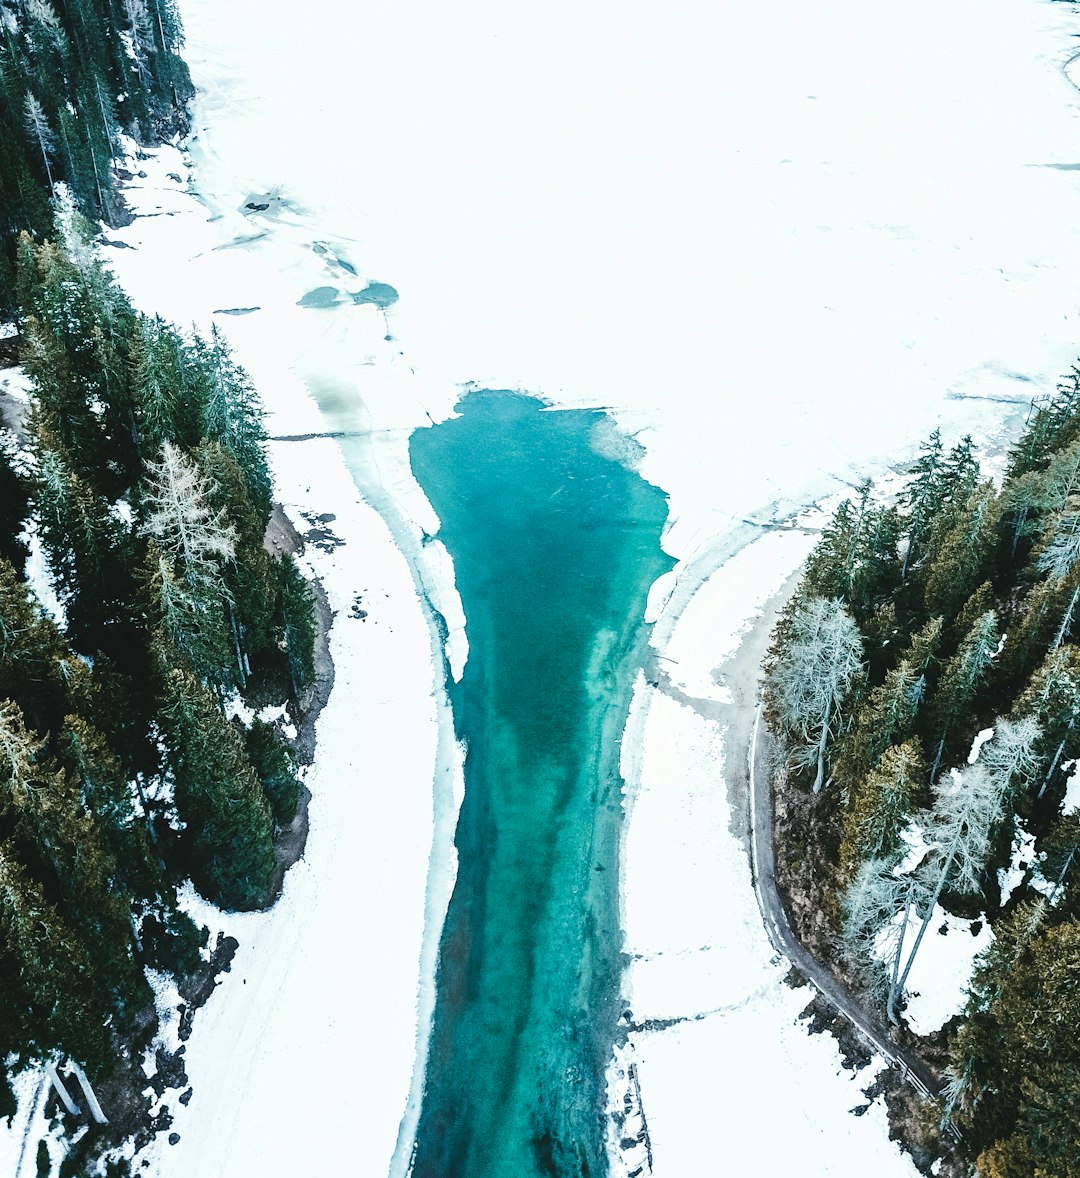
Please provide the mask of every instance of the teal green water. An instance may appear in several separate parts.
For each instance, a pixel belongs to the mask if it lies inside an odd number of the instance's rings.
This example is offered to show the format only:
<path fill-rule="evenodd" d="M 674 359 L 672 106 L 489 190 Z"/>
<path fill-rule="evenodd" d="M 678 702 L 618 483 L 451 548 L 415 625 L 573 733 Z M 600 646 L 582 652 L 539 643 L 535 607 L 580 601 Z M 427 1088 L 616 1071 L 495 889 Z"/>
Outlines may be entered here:
<path fill-rule="evenodd" d="M 605 1174 L 603 1076 L 617 1032 L 621 948 L 618 851 L 621 815 L 619 742 L 646 633 L 642 622 L 649 586 L 673 564 L 658 546 L 667 511 L 666 496 L 608 454 L 613 431 L 601 411 L 547 410 L 539 400 L 514 393 L 483 391 L 464 398 L 457 418 L 412 435 L 411 466 L 441 521 L 439 534 L 453 558 L 467 625 L 469 655 L 462 681 L 450 688 L 458 734 L 466 740 L 465 793 L 456 836 L 460 864 L 440 947 L 436 1007 L 413 1170 L 414 1178 L 522 1178 Z"/>

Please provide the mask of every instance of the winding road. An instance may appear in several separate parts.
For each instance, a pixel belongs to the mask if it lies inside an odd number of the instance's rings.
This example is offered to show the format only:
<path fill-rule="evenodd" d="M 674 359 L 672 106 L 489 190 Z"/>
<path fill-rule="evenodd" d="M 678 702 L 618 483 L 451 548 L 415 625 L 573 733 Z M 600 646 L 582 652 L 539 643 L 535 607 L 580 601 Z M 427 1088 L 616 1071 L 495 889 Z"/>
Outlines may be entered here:
<path fill-rule="evenodd" d="M 793 932 L 777 885 L 773 839 L 773 812 L 771 780 L 766 753 L 767 741 L 759 738 L 762 719 L 762 705 L 759 700 L 755 713 L 746 766 L 748 779 L 751 864 L 755 893 L 769 940 L 819 991 L 833 1006 L 851 1022 L 874 1048 L 899 1069 L 905 1079 L 925 1098 L 937 1097 L 942 1083 L 921 1059 L 894 1041 L 882 1023 L 872 1016 L 842 984 L 804 948 Z"/>
<path fill-rule="evenodd" d="M 773 830 L 772 772 L 769 762 L 770 737 L 763 730 L 760 674 L 777 614 L 796 587 L 801 567 L 769 602 L 736 653 L 726 681 L 733 691 L 733 706 L 727 717 L 731 749 L 746 748 L 746 761 L 728 766 L 728 785 L 734 813 L 745 815 L 743 829 L 736 831 L 747 839 L 754 889 L 765 930 L 774 949 L 790 961 L 840 1014 L 848 1019 L 870 1045 L 901 1072 L 902 1077 L 925 1098 L 937 1097 L 943 1082 L 921 1058 L 895 1041 L 887 1028 L 829 970 L 806 950 L 793 931 L 777 882 Z"/>

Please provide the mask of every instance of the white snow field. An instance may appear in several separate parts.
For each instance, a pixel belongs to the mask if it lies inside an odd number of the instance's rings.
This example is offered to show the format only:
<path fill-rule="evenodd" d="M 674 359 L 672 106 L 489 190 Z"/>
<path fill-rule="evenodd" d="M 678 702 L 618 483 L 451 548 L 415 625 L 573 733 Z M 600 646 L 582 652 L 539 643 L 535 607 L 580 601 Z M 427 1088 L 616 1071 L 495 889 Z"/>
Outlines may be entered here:
<path fill-rule="evenodd" d="M 196 1020 L 186 1059 L 194 1095 L 186 1108 L 169 1094 L 180 1142 L 149 1147 L 143 1172 L 167 1178 L 284 1178 L 307 1173 L 406 1174 L 438 934 L 453 874 L 452 833 L 461 777 L 423 593 L 448 617 L 452 666 L 467 653 L 448 557 L 420 536 L 438 526 L 407 465 L 408 431 L 448 414 L 466 382 L 534 391 L 565 405 L 605 405 L 645 449 L 640 471 L 672 497 L 666 547 L 680 562 L 651 598 L 658 658 L 696 708 L 639 685 L 623 758 L 633 803 L 622 867 L 634 1020 L 705 1018 L 631 1036 L 657 1177 L 673 1178 L 741 1167 L 760 1175 L 907 1176 L 916 1171 L 889 1140 L 881 1101 L 854 1118 L 870 1073 L 852 1080 L 829 1036 L 809 1036 L 796 1017 L 811 993 L 789 990 L 763 932 L 723 783 L 724 733 L 709 709 L 728 700 L 719 668 L 747 623 L 804 557 L 810 539 L 788 531 L 746 547 L 765 524 L 904 460 L 934 426 L 1000 447 L 1080 350 L 1077 287 L 1080 264 L 1079 93 L 1064 72 L 1080 23 L 1075 5 L 1039 0 L 915 0 L 890 8 L 854 0 L 724 4 L 546 0 L 540 3 L 337 0 L 180 0 L 197 97 L 189 162 L 168 148 L 145 162 L 131 199 L 146 216 L 107 237 L 133 247 L 109 255 L 138 304 L 183 323 L 218 323 L 264 392 L 274 436 L 340 432 L 341 438 L 273 443 L 279 490 L 292 515 L 330 513 L 343 548 L 308 553 L 332 598 L 337 689 L 320 722 L 308 850 L 270 914 L 214 919 L 242 941 L 233 969 Z M 386 310 L 348 298 L 371 281 L 393 284 L 401 300 Z M 356 592 L 368 619 L 349 616 Z"/>

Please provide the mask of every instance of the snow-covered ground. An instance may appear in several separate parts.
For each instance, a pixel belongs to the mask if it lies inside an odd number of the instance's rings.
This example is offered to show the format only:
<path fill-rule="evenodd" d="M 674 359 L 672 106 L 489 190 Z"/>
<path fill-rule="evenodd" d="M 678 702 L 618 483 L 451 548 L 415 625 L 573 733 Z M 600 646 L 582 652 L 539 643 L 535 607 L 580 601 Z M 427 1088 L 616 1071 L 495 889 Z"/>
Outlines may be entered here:
<path fill-rule="evenodd" d="M 745 850 L 731 830 L 733 818 L 722 780 L 726 758 L 746 760 L 746 747 L 727 747 L 721 709 L 732 703 L 727 682 L 741 677 L 731 663 L 741 637 L 805 555 L 814 538 L 798 531 L 769 533 L 734 556 L 707 579 L 671 628 L 660 624 L 670 677 L 659 689 L 638 681 L 622 766 L 634 793 L 624 869 L 627 952 L 631 955 L 629 998 L 636 1030 L 622 1063 L 635 1062 L 653 1155 L 651 1174 L 679 1178 L 709 1170 L 708 1159 L 719 1169 L 776 1176 L 797 1174 L 898 1177 L 916 1172 L 889 1142 L 885 1106 L 862 1095 L 884 1062 L 879 1057 L 858 1074 L 844 1070 L 836 1041 L 828 1034 L 811 1037 L 798 1016 L 815 994 L 810 987 L 791 989 L 782 981 L 790 966 L 772 950 L 758 914 Z M 645 1160 L 640 1150 L 631 1152 L 619 1178 Z"/>
<path fill-rule="evenodd" d="M 218 323 L 260 386 L 279 438 L 338 431 L 341 438 L 273 443 L 279 487 L 295 518 L 325 513 L 343 548 L 308 550 L 338 612 L 333 641 L 339 683 L 320 723 L 308 849 L 272 913 L 225 921 L 242 942 L 232 971 L 196 1021 L 186 1064 L 196 1094 L 177 1114 L 178 1145 L 153 1148 L 150 1173 L 179 1178 L 334 1171 L 403 1175 L 417 1091 L 413 1063 L 431 997 L 432 955 L 453 870 L 450 839 L 460 783 L 422 591 L 448 616 L 454 667 L 466 653 L 448 557 L 420 537 L 438 526 L 407 465 L 408 431 L 450 412 L 464 382 L 529 389 L 566 404 L 605 405 L 646 450 L 641 472 L 672 496 L 667 548 L 681 562 L 653 595 L 654 645 L 676 696 L 640 686 L 623 756 L 634 797 L 623 871 L 634 1020 L 708 1016 L 632 1037 L 657 1174 L 676 1178 L 740 1161 L 760 1175 L 913 1173 L 887 1138 L 880 1105 L 857 1120 L 847 1110 L 864 1102 L 828 1037 L 809 1037 L 796 1017 L 809 995 L 787 989 L 762 929 L 720 775 L 728 749 L 715 706 L 728 702 L 720 667 L 744 626 L 804 556 L 809 539 L 797 531 L 759 539 L 760 525 L 903 459 L 932 427 L 1003 441 L 1080 348 L 1076 287 L 1080 250 L 1075 140 L 1080 97 L 1063 70 L 1080 23 L 1074 6 L 1041 0 L 913 0 L 896 10 L 850 0 L 762 5 L 551 0 L 543 5 L 322 0 L 299 9 L 283 0 L 180 0 L 197 99 L 191 161 L 165 150 L 132 188 L 144 218 L 113 234 L 115 269 L 140 305 L 183 323 Z M 402 297 L 387 310 L 348 299 L 372 281 L 393 284 Z M 349 616 L 357 592 L 367 620 Z"/>

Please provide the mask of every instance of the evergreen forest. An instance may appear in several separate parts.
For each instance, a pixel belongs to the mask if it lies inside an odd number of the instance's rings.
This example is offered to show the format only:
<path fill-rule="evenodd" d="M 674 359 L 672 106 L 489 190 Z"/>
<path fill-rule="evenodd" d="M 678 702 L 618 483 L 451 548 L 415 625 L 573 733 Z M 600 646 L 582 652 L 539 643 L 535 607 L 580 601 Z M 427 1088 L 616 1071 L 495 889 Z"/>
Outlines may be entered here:
<path fill-rule="evenodd" d="M 1080 1170 L 1080 875 L 1080 795 L 1070 781 L 1080 757 L 1080 371 L 1074 370 L 1054 395 L 1035 405 L 998 485 L 982 473 L 970 437 L 948 448 L 936 431 L 923 446 L 897 501 L 877 503 L 868 483 L 838 508 L 808 560 L 798 589 L 779 617 L 767 665 L 766 716 L 783 752 L 777 779 L 778 855 L 788 901 L 798 932 L 939 1068 L 945 1080 L 940 1116 L 963 1136 L 959 1148 L 985 1178 L 1078 1178 Z M 995 936 L 976 962 L 963 1013 L 932 1039 L 913 1038 L 903 1024 L 911 965 L 940 922 L 929 918 L 936 905 L 962 918 L 989 921 Z"/>
<path fill-rule="evenodd" d="M 183 35 L 174 0 L 40 0 L 0 0 L 0 313 L 15 311 L 14 271 L 18 237 L 25 230 L 40 240 L 51 233 L 51 201 L 62 181 L 87 216 L 114 225 L 127 219 L 117 186 L 123 177 L 124 135 L 141 145 L 187 128 L 187 103 L 193 92 L 187 68 L 179 54 Z"/>
<path fill-rule="evenodd" d="M 202 337 L 135 310 L 97 254 L 95 223 L 124 220 L 118 192 L 125 135 L 146 144 L 186 126 L 190 81 L 179 55 L 180 27 L 169 0 L 0 0 L 0 321 L 4 344 L 29 380 L 29 402 L 5 397 L 0 440 L 0 1059 L 0 1119 L 16 1111 L 11 1079 L 33 1062 L 44 1063 L 63 1105 L 71 1101 L 58 1068 L 80 1083 L 75 1101 L 104 1122 L 94 1091 L 142 1087 L 141 1055 L 155 1035 L 153 971 L 183 979 L 210 968 L 206 932 L 181 910 L 177 891 L 190 879 L 205 898 L 227 909 L 250 910 L 270 903 L 279 871 L 274 834 L 295 820 L 301 794 L 295 763 L 276 717 L 299 715 L 314 683 L 314 595 L 291 555 L 273 554 L 266 542 L 274 495 L 257 392 L 216 331 Z M 48 609 L 29 582 L 48 589 Z"/>

